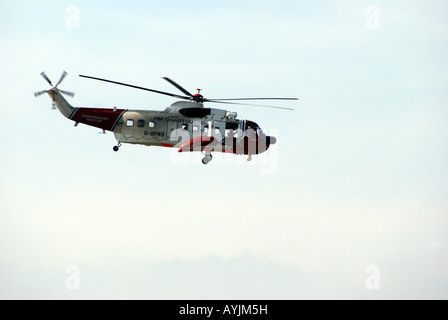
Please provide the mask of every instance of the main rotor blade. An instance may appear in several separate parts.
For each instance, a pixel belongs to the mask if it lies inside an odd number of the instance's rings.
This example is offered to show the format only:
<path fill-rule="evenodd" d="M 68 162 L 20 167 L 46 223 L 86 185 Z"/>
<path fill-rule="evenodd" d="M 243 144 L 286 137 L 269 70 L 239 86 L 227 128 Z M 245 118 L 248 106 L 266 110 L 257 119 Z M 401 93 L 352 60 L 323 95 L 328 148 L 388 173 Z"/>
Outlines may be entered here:
<path fill-rule="evenodd" d="M 246 104 L 230 102 L 218 101 L 214 99 L 210 100 L 206 99 L 205 102 L 219 103 L 226 104 L 239 105 L 252 106 L 268 108 L 272 108 L 286 110 L 295 110 L 291 108 L 280 107 L 274 106 L 261 105 L 251 104 Z"/>
<path fill-rule="evenodd" d="M 55 86 L 56 87 L 63 81 L 67 74 L 66 70 L 65 72 L 64 70 L 59 80 Z"/>
<path fill-rule="evenodd" d="M 187 97 L 179 95 L 169 93 L 155 90 L 147 88 L 137 86 L 119 82 L 94 77 L 82 75 L 78 75 L 81 77 L 107 82 L 111 83 L 125 86 L 133 88 L 139 89 L 156 93 L 174 97 L 182 99 L 190 100 L 190 97 Z"/>
<path fill-rule="evenodd" d="M 53 86 L 50 80 L 46 74 L 44 73 L 46 72 L 41 72 L 40 75 L 52 86 Z"/>
<path fill-rule="evenodd" d="M 185 89 L 175 82 L 169 78 L 167 77 L 161 77 L 164 79 L 174 86 L 182 92 L 187 95 L 191 97 L 192 97 L 194 96 Z"/>
<path fill-rule="evenodd" d="M 213 99 L 211 100 L 218 101 L 229 101 L 246 100 L 300 100 L 297 98 L 234 98 L 230 99 Z"/>

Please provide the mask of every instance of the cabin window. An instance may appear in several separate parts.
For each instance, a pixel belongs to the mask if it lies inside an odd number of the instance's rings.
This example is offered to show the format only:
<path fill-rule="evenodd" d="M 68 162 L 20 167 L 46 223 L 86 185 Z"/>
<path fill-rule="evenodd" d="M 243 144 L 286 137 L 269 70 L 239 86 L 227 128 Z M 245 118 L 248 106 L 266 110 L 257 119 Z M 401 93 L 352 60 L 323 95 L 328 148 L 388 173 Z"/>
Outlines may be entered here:
<path fill-rule="evenodd" d="M 199 126 L 194 125 L 193 128 L 193 132 L 199 132 Z"/>
<path fill-rule="evenodd" d="M 220 134 L 221 132 L 220 133 L 220 128 L 218 127 L 216 127 L 214 132 L 216 133 L 214 134 Z"/>
<path fill-rule="evenodd" d="M 149 123 L 149 127 L 152 128 L 156 127 L 155 126 L 155 122 L 151 121 Z"/>
<path fill-rule="evenodd" d="M 230 129 L 226 129 L 225 132 L 225 136 L 228 137 L 235 137 L 237 133 L 237 130 Z"/>
<path fill-rule="evenodd" d="M 182 130 L 188 131 L 188 124 L 182 124 Z"/>
<path fill-rule="evenodd" d="M 126 122 L 127 127 L 133 127 L 134 123 L 134 120 L 130 119 Z"/>
<path fill-rule="evenodd" d="M 140 126 L 140 128 L 144 127 L 144 120 L 140 120 L 142 119 L 138 120 L 137 124 L 139 128 Z"/>

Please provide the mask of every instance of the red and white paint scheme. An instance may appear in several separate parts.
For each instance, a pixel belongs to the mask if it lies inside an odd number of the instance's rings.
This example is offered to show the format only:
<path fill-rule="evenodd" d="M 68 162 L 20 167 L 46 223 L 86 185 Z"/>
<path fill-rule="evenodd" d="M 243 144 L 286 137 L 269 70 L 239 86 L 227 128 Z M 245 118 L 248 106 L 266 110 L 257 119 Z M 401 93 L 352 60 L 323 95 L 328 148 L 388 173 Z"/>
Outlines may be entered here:
<path fill-rule="evenodd" d="M 86 76 L 81 77 L 103 81 L 171 96 L 190 101 L 177 101 L 163 111 L 151 111 L 123 109 L 72 107 L 62 95 L 65 94 L 73 97 L 74 93 L 62 90 L 57 88 L 68 73 L 64 72 L 56 85 L 52 84 L 44 72 L 40 73 L 51 86 L 50 89 L 34 93 L 36 97 L 42 94 L 47 93 L 53 101 L 53 105 L 67 118 L 75 122 L 75 127 L 80 123 L 98 128 L 107 131 L 113 132 L 118 143 L 112 150 L 118 151 L 121 145 L 125 143 L 176 148 L 181 152 L 201 151 L 204 155 L 202 161 L 205 165 L 212 160 L 212 152 L 221 152 L 248 156 L 249 161 L 253 155 L 262 153 L 269 149 L 270 145 L 276 143 L 276 137 L 267 136 L 255 122 L 247 120 L 239 120 L 236 113 L 220 109 L 204 107 L 204 102 L 235 104 L 242 104 L 226 101 L 231 100 L 255 100 L 264 99 L 287 100 L 298 100 L 294 98 L 250 98 L 228 99 L 205 99 L 198 88 L 198 93 L 193 95 L 169 78 L 164 78 L 187 96 L 183 96 L 159 91 L 118 82 Z M 273 107 L 274 108 L 293 110 L 287 108 Z"/>

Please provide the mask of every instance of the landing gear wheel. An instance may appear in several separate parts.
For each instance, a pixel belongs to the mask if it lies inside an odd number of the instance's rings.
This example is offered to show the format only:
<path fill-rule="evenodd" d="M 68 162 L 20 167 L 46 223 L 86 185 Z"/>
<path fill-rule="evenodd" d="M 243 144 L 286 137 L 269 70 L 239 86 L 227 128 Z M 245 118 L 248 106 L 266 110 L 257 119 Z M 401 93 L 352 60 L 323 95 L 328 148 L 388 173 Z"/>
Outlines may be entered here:
<path fill-rule="evenodd" d="M 208 164 L 212 159 L 213 158 L 211 154 L 206 154 L 204 158 L 202 159 L 202 163 L 204 164 Z"/>
<path fill-rule="evenodd" d="M 113 147 L 113 149 L 115 152 L 119 151 L 120 146 L 121 148 L 121 143 L 119 140 L 117 145 Z"/>
<path fill-rule="evenodd" d="M 247 161 L 251 161 L 252 159 L 252 155 L 248 155 Z"/>

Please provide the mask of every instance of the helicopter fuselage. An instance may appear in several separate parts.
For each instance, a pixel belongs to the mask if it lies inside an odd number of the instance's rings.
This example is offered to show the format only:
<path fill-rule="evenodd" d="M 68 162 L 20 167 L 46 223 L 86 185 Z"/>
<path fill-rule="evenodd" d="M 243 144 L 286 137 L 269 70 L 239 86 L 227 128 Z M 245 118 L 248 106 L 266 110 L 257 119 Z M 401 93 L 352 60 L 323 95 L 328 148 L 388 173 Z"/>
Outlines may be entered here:
<path fill-rule="evenodd" d="M 202 104 L 194 102 L 185 102 L 181 101 L 173 104 L 163 111 L 95 108 L 74 108 L 68 118 L 77 124 L 81 123 L 114 133 L 119 145 L 113 148 L 116 152 L 122 143 L 137 144 L 149 146 L 172 147 L 179 148 L 179 152 L 199 151 L 212 152 L 223 152 L 250 156 L 264 152 L 276 141 L 274 137 L 266 136 L 259 126 L 253 121 L 236 119 L 236 113 L 220 109 L 204 108 Z"/>
<path fill-rule="evenodd" d="M 205 108 L 203 104 L 205 102 L 239 105 L 246 105 L 293 110 L 289 108 L 257 105 L 228 101 L 263 100 L 297 100 L 297 98 L 243 98 L 221 99 L 207 99 L 202 96 L 199 88 L 197 94 L 192 94 L 175 82 L 167 77 L 162 77 L 181 91 L 185 95 L 179 95 L 105 79 L 81 75 L 80 77 L 88 78 L 143 90 L 178 98 L 189 101 L 177 101 L 163 111 L 133 110 L 121 108 L 102 108 L 72 107 L 62 95 L 63 94 L 73 97 L 73 92 L 57 89 L 59 85 L 68 74 L 64 71 L 55 86 L 44 72 L 40 74 L 51 86 L 51 89 L 39 91 L 34 93 L 35 97 L 47 93 L 53 101 L 53 105 L 67 118 L 75 122 L 75 127 L 80 123 L 102 129 L 104 133 L 108 131 L 113 132 L 118 142 L 112 149 L 117 152 L 123 143 L 176 148 L 181 152 L 201 151 L 204 155 L 202 161 L 205 165 L 212 160 L 212 152 L 220 152 L 244 155 L 248 155 L 248 161 L 254 155 L 267 151 L 271 144 L 276 144 L 276 137 L 267 136 L 254 121 L 237 119 L 237 114 L 226 110 L 213 108 Z"/>

